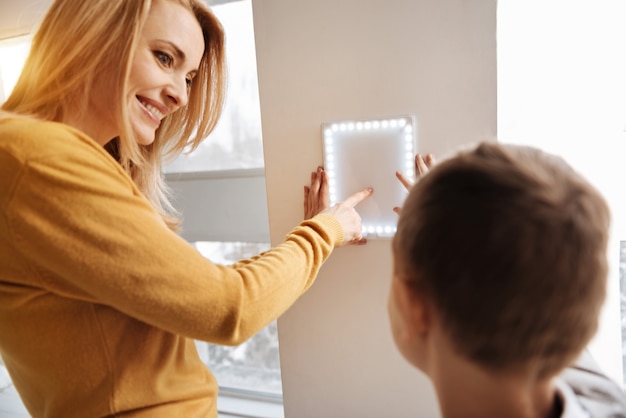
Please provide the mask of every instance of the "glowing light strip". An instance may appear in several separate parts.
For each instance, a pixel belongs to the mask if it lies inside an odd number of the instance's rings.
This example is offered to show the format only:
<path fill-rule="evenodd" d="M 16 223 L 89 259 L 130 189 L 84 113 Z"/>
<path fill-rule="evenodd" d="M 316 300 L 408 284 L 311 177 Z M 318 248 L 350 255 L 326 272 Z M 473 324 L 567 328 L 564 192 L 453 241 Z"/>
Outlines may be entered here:
<path fill-rule="evenodd" d="M 403 156 L 404 166 L 402 168 L 405 175 L 410 178 L 414 176 L 414 162 L 415 148 L 413 117 L 408 116 L 394 118 L 336 122 L 323 125 L 323 139 L 325 159 L 325 169 L 329 178 L 329 192 L 331 205 L 338 203 L 337 188 L 336 158 L 335 154 L 336 146 L 335 142 L 337 137 L 346 133 L 385 131 L 394 132 L 402 137 L 404 141 Z M 396 224 L 369 224 L 363 223 L 362 236 L 373 237 L 390 237 L 396 233 Z"/>

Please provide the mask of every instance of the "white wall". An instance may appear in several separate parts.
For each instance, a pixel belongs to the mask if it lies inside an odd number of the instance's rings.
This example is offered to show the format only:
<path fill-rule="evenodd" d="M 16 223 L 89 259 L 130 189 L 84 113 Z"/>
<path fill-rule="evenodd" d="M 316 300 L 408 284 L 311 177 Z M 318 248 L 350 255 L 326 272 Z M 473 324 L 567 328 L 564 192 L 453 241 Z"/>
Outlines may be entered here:
<path fill-rule="evenodd" d="M 302 186 L 307 183 L 310 173 L 322 160 L 321 123 L 336 120 L 413 114 L 417 117 L 419 150 L 442 156 L 469 142 L 496 137 L 496 0 L 315 0 L 253 0 L 271 240 L 274 245 L 302 218 Z M 339 249 L 324 266 L 314 286 L 279 321 L 279 331 L 285 410 L 286 417 L 438 417 L 439 413 L 431 386 L 422 375 L 405 364 L 393 346 L 387 322 L 386 304 L 391 268 L 389 240 L 378 240 L 361 247 Z"/>

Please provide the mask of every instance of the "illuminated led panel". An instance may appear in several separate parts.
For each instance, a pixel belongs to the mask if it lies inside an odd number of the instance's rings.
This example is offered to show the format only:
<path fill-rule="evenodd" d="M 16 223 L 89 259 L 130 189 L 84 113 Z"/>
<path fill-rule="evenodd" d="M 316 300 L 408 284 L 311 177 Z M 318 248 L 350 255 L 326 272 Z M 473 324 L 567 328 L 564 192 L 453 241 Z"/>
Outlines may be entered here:
<path fill-rule="evenodd" d="M 349 120 L 326 123 L 322 124 L 322 131 L 324 155 L 324 166 L 328 174 L 331 205 L 343 200 L 352 194 L 366 187 L 370 186 L 374 188 L 374 194 L 356 207 L 362 219 L 363 233 L 368 239 L 392 237 L 396 231 L 397 215 L 392 208 L 403 204 L 407 192 L 394 175 L 398 169 L 411 179 L 414 175 L 414 156 L 416 152 L 416 130 L 414 116 L 405 116 L 367 120 Z"/>

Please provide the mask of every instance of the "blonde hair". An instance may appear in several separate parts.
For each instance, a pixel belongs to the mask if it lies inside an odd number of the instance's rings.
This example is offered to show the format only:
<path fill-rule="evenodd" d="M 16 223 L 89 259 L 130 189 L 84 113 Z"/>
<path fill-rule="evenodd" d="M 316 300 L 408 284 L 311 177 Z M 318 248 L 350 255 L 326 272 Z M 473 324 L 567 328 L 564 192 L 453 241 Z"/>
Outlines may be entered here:
<path fill-rule="evenodd" d="M 52 121 L 61 121 L 70 106 L 86 110 L 91 91 L 96 84 L 105 82 L 113 88 L 117 111 L 116 118 L 122 129 L 119 137 L 113 140 L 105 147 L 119 162 L 172 229 L 176 228 L 178 220 L 167 196 L 167 189 L 161 171 L 163 158 L 176 156 L 186 149 L 194 150 L 214 128 L 221 114 L 225 94 L 226 70 L 223 27 L 208 7 L 198 0 L 154 0 L 159 1 L 174 1 L 192 12 L 201 26 L 205 44 L 205 50 L 190 92 L 188 105 L 167 116 L 162 122 L 151 145 L 142 147 L 137 143 L 129 121 L 125 96 L 132 58 L 141 32 L 151 7 L 152 0 L 56 0 L 49 9 L 33 39 L 31 50 L 20 76 L 11 94 L 1 108 L 6 111 Z"/>

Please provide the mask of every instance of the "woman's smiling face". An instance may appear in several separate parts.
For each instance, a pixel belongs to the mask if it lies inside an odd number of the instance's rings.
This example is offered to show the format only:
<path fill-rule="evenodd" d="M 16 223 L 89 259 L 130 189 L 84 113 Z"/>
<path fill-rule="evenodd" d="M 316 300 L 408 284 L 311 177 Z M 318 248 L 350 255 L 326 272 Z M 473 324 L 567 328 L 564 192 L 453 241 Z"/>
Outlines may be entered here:
<path fill-rule="evenodd" d="M 154 141 L 156 130 L 164 117 L 187 104 L 190 87 L 203 55 L 205 46 L 201 26 L 191 11 L 173 1 L 165 0 L 154 0 L 143 30 L 140 36 L 136 52 L 133 58 L 128 83 L 127 91 L 129 119 L 138 144 L 149 145 Z"/>

